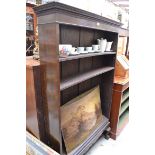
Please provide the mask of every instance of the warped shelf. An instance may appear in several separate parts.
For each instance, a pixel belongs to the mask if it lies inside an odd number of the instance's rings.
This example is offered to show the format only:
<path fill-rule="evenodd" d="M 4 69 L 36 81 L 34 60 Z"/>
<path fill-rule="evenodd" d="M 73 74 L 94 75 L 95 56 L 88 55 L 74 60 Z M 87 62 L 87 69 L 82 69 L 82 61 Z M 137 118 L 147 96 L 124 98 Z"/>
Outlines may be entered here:
<path fill-rule="evenodd" d="M 88 72 L 79 74 L 79 75 L 66 79 L 62 81 L 61 80 L 60 89 L 61 91 L 75 85 L 80 83 L 84 81 L 99 75 L 103 73 L 105 73 L 114 69 L 114 67 L 103 67 L 101 68 L 92 70 Z"/>
<path fill-rule="evenodd" d="M 129 106 L 129 99 L 125 100 L 122 104 L 119 115 L 119 118 Z"/>
<path fill-rule="evenodd" d="M 83 58 L 96 56 L 105 55 L 109 55 L 116 54 L 116 52 L 106 52 L 102 53 L 95 53 L 81 54 L 73 56 L 69 56 L 64 58 L 62 57 L 59 58 L 59 62 L 70 60 L 78 59 Z"/>

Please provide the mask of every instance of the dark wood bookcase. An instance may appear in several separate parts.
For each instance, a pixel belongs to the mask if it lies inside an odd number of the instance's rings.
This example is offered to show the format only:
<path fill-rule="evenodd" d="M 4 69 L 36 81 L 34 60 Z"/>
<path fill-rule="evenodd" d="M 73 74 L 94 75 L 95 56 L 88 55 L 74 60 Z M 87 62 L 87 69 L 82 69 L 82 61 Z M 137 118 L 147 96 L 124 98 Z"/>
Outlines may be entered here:
<path fill-rule="evenodd" d="M 109 127 L 110 121 L 109 123 L 112 98 L 112 93 L 114 72 L 118 38 L 118 36 L 121 32 L 123 35 L 127 31 L 120 28 L 121 23 L 114 21 L 92 13 L 73 7 L 60 3 L 56 2 L 52 2 L 47 4 L 34 8 L 38 18 L 39 43 L 40 59 L 40 63 L 45 65 L 45 71 L 44 78 L 46 82 L 45 86 L 44 86 L 46 94 L 47 109 L 45 111 L 46 117 L 47 115 L 45 126 L 47 141 L 46 143 L 55 150 L 61 154 L 66 154 L 61 132 L 61 118 L 60 107 L 70 100 L 76 97 L 86 91 L 98 85 L 100 86 L 101 107 L 103 116 L 103 121 L 82 144 L 75 149 L 69 154 L 80 155 L 84 154 L 91 146 Z M 93 44 L 97 44 L 97 38 L 105 38 L 109 41 L 113 41 L 112 52 L 96 53 L 86 54 L 82 54 L 75 56 L 69 56 L 65 58 L 60 58 L 58 52 L 59 54 L 59 44 L 72 44 L 73 47 L 82 46 L 90 46 Z"/>

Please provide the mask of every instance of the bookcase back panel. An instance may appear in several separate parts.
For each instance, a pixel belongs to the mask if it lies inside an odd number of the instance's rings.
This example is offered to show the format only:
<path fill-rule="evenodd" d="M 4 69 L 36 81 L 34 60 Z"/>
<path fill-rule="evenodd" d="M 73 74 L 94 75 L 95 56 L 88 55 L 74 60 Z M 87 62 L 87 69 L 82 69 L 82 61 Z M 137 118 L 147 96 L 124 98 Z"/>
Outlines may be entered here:
<path fill-rule="evenodd" d="M 79 60 L 78 59 L 76 60 L 66 61 L 61 63 L 60 68 L 60 72 L 61 80 L 64 79 L 71 77 L 72 77 L 78 74 L 79 70 Z"/>
<path fill-rule="evenodd" d="M 94 45 L 92 44 L 97 44 L 97 39 L 102 39 L 100 38 L 107 39 L 107 41 L 113 41 L 112 48 L 110 48 L 114 51 L 118 51 L 117 50 L 118 34 L 113 32 L 104 31 L 92 29 L 90 28 L 86 28 L 75 26 L 64 25 L 60 25 L 60 44 L 70 44 L 74 47 L 80 47 L 78 46 L 87 47 Z"/>
<path fill-rule="evenodd" d="M 99 56 L 93 57 L 92 68 L 95 69 L 108 66 L 114 67 L 115 65 L 115 55 L 102 55 L 104 56 Z"/>
<path fill-rule="evenodd" d="M 92 68 L 92 57 L 88 57 L 88 58 L 79 59 L 79 73 L 83 73 L 91 70 Z"/>
<path fill-rule="evenodd" d="M 92 87 L 91 83 L 91 79 L 87 80 L 83 82 L 78 85 L 79 89 L 79 95 L 91 89 Z"/>
<path fill-rule="evenodd" d="M 72 99 L 78 96 L 79 95 L 78 86 L 79 85 L 74 85 L 76 86 L 73 86 L 62 91 L 61 92 L 61 105 L 65 104 L 66 103 Z"/>
<path fill-rule="evenodd" d="M 92 68 L 95 69 L 103 67 L 103 64 L 104 60 L 102 56 L 95 56 L 97 57 L 93 57 L 93 63 Z"/>
<path fill-rule="evenodd" d="M 95 31 L 92 29 L 85 28 L 81 28 L 80 31 L 80 46 L 88 47 L 93 45 L 91 44 L 95 44 L 94 35 Z"/>
<path fill-rule="evenodd" d="M 109 66 L 114 67 L 115 65 L 115 55 L 104 55 L 106 56 L 102 56 L 103 67 L 104 66 Z"/>
<path fill-rule="evenodd" d="M 64 25 L 60 25 L 60 44 L 70 44 L 74 47 L 78 47 L 79 46 L 80 32 L 80 27 L 70 26 Z"/>
<path fill-rule="evenodd" d="M 98 75 L 100 76 L 97 76 L 91 79 L 91 84 L 92 88 L 98 85 L 102 84 L 102 75 Z"/>

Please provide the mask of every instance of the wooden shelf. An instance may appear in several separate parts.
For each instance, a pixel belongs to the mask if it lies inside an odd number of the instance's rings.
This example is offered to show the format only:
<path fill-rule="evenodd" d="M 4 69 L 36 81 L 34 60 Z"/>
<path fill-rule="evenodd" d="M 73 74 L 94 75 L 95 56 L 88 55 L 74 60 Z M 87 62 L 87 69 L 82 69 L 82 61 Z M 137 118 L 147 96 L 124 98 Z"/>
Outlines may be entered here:
<path fill-rule="evenodd" d="M 125 126 L 127 123 L 129 119 L 129 109 L 127 109 L 122 115 L 119 120 L 118 127 L 117 135 L 118 134 L 119 134 Z"/>
<path fill-rule="evenodd" d="M 121 104 L 128 98 L 129 98 L 129 90 L 125 92 L 122 97 Z"/>
<path fill-rule="evenodd" d="M 116 54 L 116 52 L 106 52 L 102 53 L 95 53 L 81 54 L 73 56 L 69 56 L 65 58 L 61 58 L 60 56 L 59 61 L 60 62 L 70 60 L 78 59 L 83 58 L 91 57 L 103 55 L 109 55 Z"/>
<path fill-rule="evenodd" d="M 63 90 L 75 85 L 80 83 L 84 81 L 99 75 L 105 73 L 114 69 L 114 67 L 104 67 L 102 68 L 101 68 L 89 71 L 90 72 L 83 73 L 73 77 L 63 80 L 60 85 L 60 90 Z"/>
<path fill-rule="evenodd" d="M 120 118 L 121 116 L 124 112 L 129 106 L 129 99 L 125 100 L 122 104 L 119 115 Z"/>

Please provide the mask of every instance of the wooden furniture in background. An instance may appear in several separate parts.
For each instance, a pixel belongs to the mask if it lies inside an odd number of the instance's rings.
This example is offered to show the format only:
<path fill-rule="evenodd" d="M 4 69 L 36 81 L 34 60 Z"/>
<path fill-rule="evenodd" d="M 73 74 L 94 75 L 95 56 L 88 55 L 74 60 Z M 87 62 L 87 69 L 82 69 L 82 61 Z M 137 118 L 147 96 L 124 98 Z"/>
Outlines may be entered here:
<path fill-rule="evenodd" d="M 116 139 L 117 137 L 123 129 L 128 122 L 129 118 L 129 80 L 128 78 L 124 79 L 123 77 L 123 79 L 119 77 L 115 77 L 114 81 L 113 92 L 112 105 L 111 110 L 110 121 L 111 133 L 111 137 L 112 139 Z"/>
<path fill-rule="evenodd" d="M 74 150 L 71 154 L 83 155 L 89 148 L 103 133 L 109 127 L 109 123 L 112 99 L 112 92 L 114 72 L 116 54 L 117 48 L 118 38 L 118 34 L 125 34 L 128 32 L 125 30 L 120 28 L 121 23 L 114 21 L 92 13 L 73 7 L 60 3 L 56 2 L 52 2 L 35 8 L 36 13 L 38 17 L 39 48 L 40 60 L 41 64 L 45 64 L 46 78 L 45 76 L 46 83 L 45 87 L 46 91 L 48 118 L 46 123 L 48 127 L 46 131 L 47 131 L 48 143 L 52 148 L 61 154 L 66 154 L 66 153 L 62 136 L 60 122 L 61 122 L 60 115 L 60 107 L 72 99 L 95 86 L 100 85 L 101 107 L 102 113 L 105 119 L 103 121 L 81 145 Z M 76 56 L 70 56 L 66 58 L 59 58 L 59 44 L 72 44 L 73 47 L 82 46 L 90 46 L 93 44 L 97 44 L 97 39 L 101 38 L 104 37 L 109 41 L 113 41 L 112 48 L 113 52 L 96 53 L 88 54 L 83 54 Z"/>
<path fill-rule="evenodd" d="M 41 85 L 45 82 L 44 81 L 41 76 L 42 73 L 42 75 L 44 74 L 44 70 L 43 65 L 41 68 L 40 62 L 36 60 L 33 60 L 32 57 L 26 59 L 26 126 L 27 130 L 33 134 L 36 137 L 44 142 L 46 142 L 45 129 L 45 118 L 44 109 L 45 105 L 44 98 L 43 86 Z"/>
<path fill-rule="evenodd" d="M 129 62 L 127 58 L 125 57 L 127 56 L 121 55 L 117 55 L 115 67 L 115 77 L 125 78 L 125 79 L 129 77 Z"/>
<path fill-rule="evenodd" d="M 129 60 L 129 34 L 127 33 L 128 34 L 119 35 L 118 42 L 117 56 L 118 55 L 123 55 L 127 57 Z"/>
<path fill-rule="evenodd" d="M 125 55 L 126 51 L 127 39 L 127 37 L 123 36 L 119 36 L 118 43 L 117 55 Z"/>

